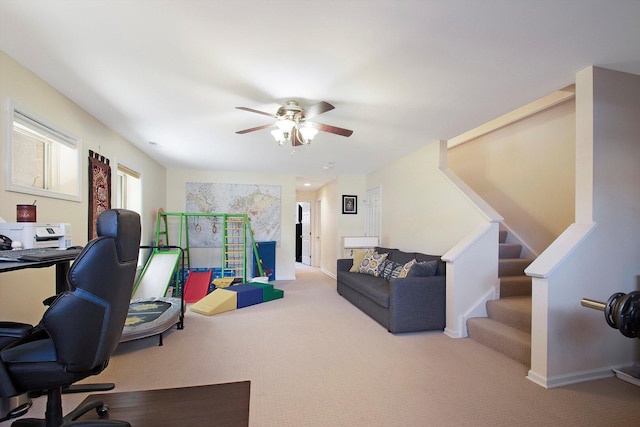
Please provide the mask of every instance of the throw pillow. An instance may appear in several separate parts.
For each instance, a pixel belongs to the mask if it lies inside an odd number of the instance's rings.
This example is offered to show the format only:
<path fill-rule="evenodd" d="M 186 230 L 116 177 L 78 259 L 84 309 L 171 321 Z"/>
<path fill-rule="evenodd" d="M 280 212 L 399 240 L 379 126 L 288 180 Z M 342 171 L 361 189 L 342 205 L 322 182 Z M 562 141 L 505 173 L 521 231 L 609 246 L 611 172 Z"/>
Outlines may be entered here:
<path fill-rule="evenodd" d="M 412 266 L 407 275 L 407 277 L 426 277 L 435 275 L 438 267 L 438 261 L 433 260 L 429 261 L 417 262 Z"/>
<path fill-rule="evenodd" d="M 357 272 L 371 275 L 376 276 L 378 275 L 378 268 L 381 262 L 387 258 L 388 254 L 379 254 L 376 252 L 374 252 L 364 257 Z"/>
<path fill-rule="evenodd" d="M 358 270 L 364 258 L 371 253 L 371 251 L 366 249 L 354 249 L 353 252 L 353 264 L 350 270 L 348 271 L 353 272 L 358 272 Z"/>
<path fill-rule="evenodd" d="M 413 259 L 402 266 L 397 277 L 402 278 L 406 278 L 408 273 L 414 264 L 416 264 L 416 260 L 414 259 Z"/>
<path fill-rule="evenodd" d="M 390 260 L 386 258 L 380 265 L 378 269 L 378 277 L 384 278 L 384 279 L 388 280 L 393 277 L 398 277 L 403 266 L 403 265 Z"/>

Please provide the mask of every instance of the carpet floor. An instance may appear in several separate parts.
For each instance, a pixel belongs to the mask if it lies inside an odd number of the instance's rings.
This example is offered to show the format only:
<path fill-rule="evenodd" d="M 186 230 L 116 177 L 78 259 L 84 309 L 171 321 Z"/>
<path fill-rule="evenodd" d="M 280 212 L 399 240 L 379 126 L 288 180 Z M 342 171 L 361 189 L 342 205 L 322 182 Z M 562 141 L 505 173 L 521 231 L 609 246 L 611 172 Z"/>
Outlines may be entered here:
<path fill-rule="evenodd" d="M 84 382 L 115 382 L 114 393 L 243 381 L 251 381 L 249 424 L 256 427 L 283 426 L 536 426 L 544 425 L 591 426 L 611 424 L 634 425 L 640 418 L 640 389 L 615 377 L 547 390 L 526 379 L 527 367 L 469 339 L 452 339 L 439 332 L 392 335 L 337 294 L 334 279 L 313 268 L 300 266 L 296 270 L 297 280 L 271 282 L 285 293 L 284 298 L 212 316 L 204 316 L 188 311 L 184 330 L 173 329 L 166 333 L 163 346 L 154 338 L 122 343 L 112 358 L 109 367 L 98 376 L 89 378 Z M 87 395 L 63 395 L 65 413 L 82 401 Z M 44 410 L 44 398 L 37 398 L 28 416 L 40 416 Z M 216 426 L 214 415 L 209 425 Z"/>

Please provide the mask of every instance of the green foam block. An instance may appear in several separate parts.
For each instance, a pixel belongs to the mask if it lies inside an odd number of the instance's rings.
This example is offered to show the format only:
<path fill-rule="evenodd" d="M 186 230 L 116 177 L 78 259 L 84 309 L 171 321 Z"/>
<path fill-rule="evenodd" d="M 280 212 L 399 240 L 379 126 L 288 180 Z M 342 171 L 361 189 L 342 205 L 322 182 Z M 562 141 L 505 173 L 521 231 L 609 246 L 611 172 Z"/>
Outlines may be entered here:
<path fill-rule="evenodd" d="M 283 298 L 284 294 L 284 290 L 276 289 L 272 286 L 274 285 L 258 282 L 249 282 L 248 285 L 259 287 L 263 288 L 263 302 L 271 301 L 272 300 Z"/>

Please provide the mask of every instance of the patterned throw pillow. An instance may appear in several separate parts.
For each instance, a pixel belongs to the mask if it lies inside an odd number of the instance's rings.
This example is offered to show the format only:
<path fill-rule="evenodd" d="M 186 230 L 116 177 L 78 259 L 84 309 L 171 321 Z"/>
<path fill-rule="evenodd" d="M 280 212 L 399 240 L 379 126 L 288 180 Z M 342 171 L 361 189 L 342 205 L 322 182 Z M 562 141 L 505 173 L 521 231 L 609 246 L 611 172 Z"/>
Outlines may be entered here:
<path fill-rule="evenodd" d="M 417 262 L 416 261 L 415 259 L 412 260 L 403 265 L 397 277 L 402 278 L 406 278 L 413 265 Z"/>
<path fill-rule="evenodd" d="M 402 264 L 387 259 L 382 262 L 378 268 L 378 276 L 387 280 L 391 279 L 393 277 L 398 277 L 403 266 Z"/>
<path fill-rule="evenodd" d="M 353 250 L 353 264 L 350 270 L 348 271 L 353 272 L 358 272 L 358 271 L 363 259 L 367 256 L 369 256 L 372 252 L 371 250 L 363 249 L 357 249 Z"/>
<path fill-rule="evenodd" d="M 357 272 L 371 275 L 376 276 L 378 275 L 378 268 L 380 264 L 387 258 L 388 254 L 379 254 L 376 252 L 374 252 L 364 257 Z"/>

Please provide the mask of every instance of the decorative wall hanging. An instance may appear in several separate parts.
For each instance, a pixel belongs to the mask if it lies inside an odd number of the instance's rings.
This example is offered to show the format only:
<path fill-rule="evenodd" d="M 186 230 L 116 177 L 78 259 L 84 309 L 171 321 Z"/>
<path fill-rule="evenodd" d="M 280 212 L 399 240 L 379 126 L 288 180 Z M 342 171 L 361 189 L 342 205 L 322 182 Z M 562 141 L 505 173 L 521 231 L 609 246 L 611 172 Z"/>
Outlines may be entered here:
<path fill-rule="evenodd" d="M 97 235 L 95 222 L 100 213 L 111 208 L 111 170 L 109 164 L 109 159 L 90 150 L 89 151 L 89 195 L 88 218 L 88 240 L 94 239 Z"/>
<path fill-rule="evenodd" d="M 342 198 L 342 214 L 357 214 L 357 196 L 353 195 L 343 195 Z"/>

